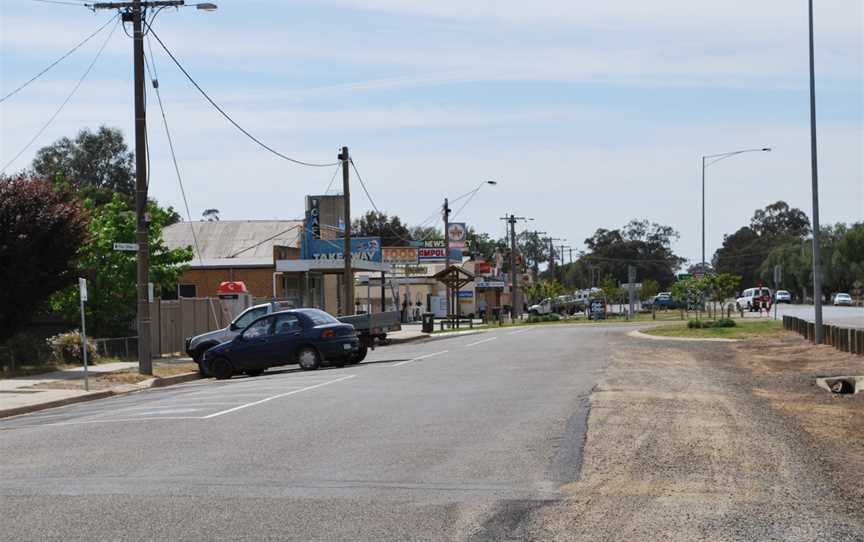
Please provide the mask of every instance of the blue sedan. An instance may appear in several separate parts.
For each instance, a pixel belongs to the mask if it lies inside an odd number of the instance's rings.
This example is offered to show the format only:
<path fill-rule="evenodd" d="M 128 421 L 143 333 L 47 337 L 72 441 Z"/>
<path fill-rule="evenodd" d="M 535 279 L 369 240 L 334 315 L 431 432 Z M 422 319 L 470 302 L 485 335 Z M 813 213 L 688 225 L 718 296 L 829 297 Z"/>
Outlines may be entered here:
<path fill-rule="evenodd" d="M 327 313 L 316 309 L 296 309 L 273 313 L 255 320 L 241 333 L 231 341 L 223 343 L 206 351 L 201 364 L 207 372 L 218 379 L 227 379 L 238 373 L 244 373 L 256 377 L 269 367 L 297 363 L 305 370 L 315 370 L 325 362 L 332 362 L 338 365 L 359 361 L 360 342 L 352 325 L 342 323 Z"/>

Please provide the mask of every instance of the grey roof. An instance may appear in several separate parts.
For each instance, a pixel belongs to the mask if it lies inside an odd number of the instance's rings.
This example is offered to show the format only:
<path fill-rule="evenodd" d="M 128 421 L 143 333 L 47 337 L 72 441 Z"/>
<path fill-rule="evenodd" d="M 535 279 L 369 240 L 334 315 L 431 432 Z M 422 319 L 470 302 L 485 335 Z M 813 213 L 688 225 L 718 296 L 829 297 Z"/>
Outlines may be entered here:
<path fill-rule="evenodd" d="M 194 251 L 193 227 L 202 258 L 213 265 L 216 261 L 225 266 L 273 265 L 273 245 L 299 248 L 302 229 L 302 221 L 292 220 L 225 220 L 210 222 L 180 222 L 167 227 L 162 232 L 163 241 L 170 248 L 176 248 L 192 246 Z M 200 266 L 198 252 L 190 264 L 193 268 Z"/>

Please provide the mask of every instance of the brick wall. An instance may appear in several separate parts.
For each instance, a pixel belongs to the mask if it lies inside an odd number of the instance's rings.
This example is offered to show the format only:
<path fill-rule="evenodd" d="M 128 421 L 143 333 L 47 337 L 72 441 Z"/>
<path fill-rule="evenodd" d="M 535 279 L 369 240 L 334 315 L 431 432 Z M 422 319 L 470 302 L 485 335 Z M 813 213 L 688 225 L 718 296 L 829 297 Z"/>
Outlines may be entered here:
<path fill-rule="evenodd" d="M 272 283 L 275 266 L 258 268 L 230 268 L 208 269 L 192 269 L 185 271 L 179 281 L 180 284 L 192 284 L 196 285 L 198 297 L 215 297 L 219 284 L 224 281 L 244 281 L 250 294 L 254 297 L 272 297 Z M 277 283 L 277 293 L 281 292 L 281 283 Z"/>

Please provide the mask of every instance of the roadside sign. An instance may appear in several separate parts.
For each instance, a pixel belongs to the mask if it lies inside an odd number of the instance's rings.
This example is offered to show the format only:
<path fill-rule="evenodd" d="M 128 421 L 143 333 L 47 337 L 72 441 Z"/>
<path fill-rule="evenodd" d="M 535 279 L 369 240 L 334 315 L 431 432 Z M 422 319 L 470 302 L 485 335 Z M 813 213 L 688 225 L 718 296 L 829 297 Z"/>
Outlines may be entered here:
<path fill-rule="evenodd" d="M 382 260 L 386 263 L 401 265 L 416 265 L 418 262 L 418 249 L 415 247 L 382 247 Z"/>
<path fill-rule="evenodd" d="M 84 372 L 85 390 L 89 392 L 88 356 L 87 345 L 86 326 L 84 305 L 88 298 L 87 293 L 87 282 L 85 278 L 79 278 L 79 284 L 80 300 L 79 300 L 81 319 L 81 332 Z"/>
<path fill-rule="evenodd" d="M 775 288 L 779 286 L 782 281 L 782 265 L 778 264 L 774 266 L 774 277 L 773 275 L 774 280 Z"/>
<path fill-rule="evenodd" d="M 84 278 L 79 278 L 79 286 L 80 298 L 82 302 L 88 301 L 87 280 Z"/>
<path fill-rule="evenodd" d="M 148 284 L 148 301 L 152 303 L 154 300 L 154 285 L 151 281 Z"/>
<path fill-rule="evenodd" d="M 137 252 L 139 249 L 139 245 L 136 243 L 122 243 L 114 242 L 113 245 L 113 249 L 117 251 L 124 251 Z"/>

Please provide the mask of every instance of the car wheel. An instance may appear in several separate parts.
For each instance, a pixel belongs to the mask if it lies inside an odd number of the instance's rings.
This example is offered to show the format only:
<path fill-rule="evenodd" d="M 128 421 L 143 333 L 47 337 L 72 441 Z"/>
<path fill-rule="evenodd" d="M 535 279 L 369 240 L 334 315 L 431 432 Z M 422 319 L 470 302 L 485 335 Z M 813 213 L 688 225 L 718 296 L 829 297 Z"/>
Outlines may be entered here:
<path fill-rule="evenodd" d="M 246 375 L 250 376 L 251 377 L 256 377 L 261 375 L 264 371 L 264 369 L 250 369 L 252 370 L 248 370 L 244 371 Z"/>
<path fill-rule="evenodd" d="M 195 362 L 200 364 L 200 363 L 203 358 L 204 353 L 209 349 L 218 344 L 219 343 L 206 343 L 197 347 L 192 353 L 192 357 Z"/>
<path fill-rule="evenodd" d="M 368 353 L 368 347 L 365 345 L 361 345 L 357 353 L 353 354 L 349 362 L 351 364 L 358 364 L 364 360 Z"/>
<path fill-rule="evenodd" d="M 751 303 L 749 301 L 747 304 L 747 311 L 749 312 L 753 312 L 753 307 Z"/>
<path fill-rule="evenodd" d="M 197 362 L 198 368 L 198 372 L 200 376 L 205 378 L 211 376 L 210 374 L 206 369 L 204 364 L 202 359 L 202 361 Z"/>
<path fill-rule="evenodd" d="M 310 346 L 304 346 L 298 350 L 296 355 L 298 363 L 303 370 L 317 370 L 320 366 L 320 357 L 316 349 Z"/>
<path fill-rule="evenodd" d="M 220 356 L 210 361 L 210 371 L 215 378 L 220 380 L 229 379 L 234 375 L 234 368 L 228 359 Z"/>

